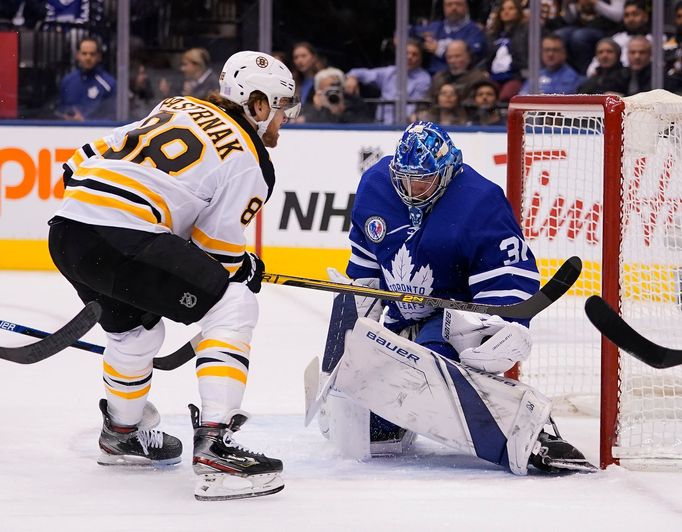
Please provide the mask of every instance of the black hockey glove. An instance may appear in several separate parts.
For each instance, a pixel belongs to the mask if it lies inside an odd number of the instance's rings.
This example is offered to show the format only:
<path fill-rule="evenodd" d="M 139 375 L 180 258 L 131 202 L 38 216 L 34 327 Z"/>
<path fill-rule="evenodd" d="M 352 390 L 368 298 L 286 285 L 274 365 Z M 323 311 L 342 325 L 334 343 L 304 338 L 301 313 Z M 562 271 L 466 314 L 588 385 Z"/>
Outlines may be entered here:
<path fill-rule="evenodd" d="M 230 282 L 244 282 L 253 293 L 259 293 L 261 289 L 262 275 L 265 269 L 264 262 L 254 253 L 246 252 L 241 266 L 230 280 Z"/>

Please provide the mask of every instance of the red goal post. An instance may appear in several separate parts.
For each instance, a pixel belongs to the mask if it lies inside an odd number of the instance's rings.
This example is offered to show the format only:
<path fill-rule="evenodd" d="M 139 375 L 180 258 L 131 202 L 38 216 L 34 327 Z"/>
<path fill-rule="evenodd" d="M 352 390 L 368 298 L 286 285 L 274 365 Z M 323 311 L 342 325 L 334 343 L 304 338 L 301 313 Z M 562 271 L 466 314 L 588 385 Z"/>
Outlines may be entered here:
<path fill-rule="evenodd" d="M 592 412 L 600 415 L 600 461 L 602 468 L 622 460 L 636 467 L 650 467 L 652 463 L 667 465 L 682 457 L 682 374 L 678 371 L 654 374 L 636 364 L 595 331 L 583 313 L 584 299 L 596 293 L 644 328 L 654 328 L 662 318 L 668 328 L 682 329 L 677 263 L 682 265 L 682 223 L 678 219 L 682 199 L 682 144 L 677 128 L 682 129 L 682 98 L 659 90 L 625 99 L 611 95 L 590 96 L 570 95 L 514 97 L 509 105 L 507 194 L 545 280 L 569 255 L 580 255 L 585 265 L 581 279 L 556 309 L 549 309 L 533 320 L 534 351 L 528 362 L 509 375 L 529 383 L 571 411 Z M 671 233 L 680 235 L 680 245 L 668 246 Z M 667 331 L 653 331 L 665 340 Z"/>

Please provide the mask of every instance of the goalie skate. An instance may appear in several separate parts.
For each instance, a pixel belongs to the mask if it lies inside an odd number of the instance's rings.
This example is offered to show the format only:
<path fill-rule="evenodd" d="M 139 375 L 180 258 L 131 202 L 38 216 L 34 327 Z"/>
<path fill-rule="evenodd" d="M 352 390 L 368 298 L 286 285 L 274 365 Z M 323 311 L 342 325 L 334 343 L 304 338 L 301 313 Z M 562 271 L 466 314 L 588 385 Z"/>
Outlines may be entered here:
<path fill-rule="evenodd" d="M 99 465 L 116 466 L 131 466 L 154 467 L 173 465 L 181 462 L 182 444 L 180 440 L 161 431 L 151 429 L 159 423 L 160 419 L 157 411 L 151 403 L 147 403 L 142 420 L 138 426 L 132 427 L 117 427 L 112 423 L 108 413 L 106 399 L 101 399 L 99 405 L 103 418 L 103 426 L 99 440 L 101 454 L 98 460 Z"/>
<path fill-rule="evenodd" d="M 205 501 L 213 501 L 257 497 L 276 493 L 284 489 L 284 483 L 279 475 L 283 469 L 282 461 L 249 450 L 236 443 L 233 438 L 234 433 L 239 430 L 248 417 L 246 413 L 240 410 L 232 411 L 228 424 L 209 423 L 201 424 L 199 408 L 189 404 L 194 432 L 194 446 L 193 469 L 200 478 L 195 487 L 195 499 Z"/>
<path fill-rule="evenodd" d="M 543 431 L 541 432 L 530 456 L 529 463 L 538 469 L 547 473 L 590 472 L 594 472 L 599 469 L 588 462 L 583 454 L 571 444 L 562 439 L 555 427 L 556 436 Z"/>

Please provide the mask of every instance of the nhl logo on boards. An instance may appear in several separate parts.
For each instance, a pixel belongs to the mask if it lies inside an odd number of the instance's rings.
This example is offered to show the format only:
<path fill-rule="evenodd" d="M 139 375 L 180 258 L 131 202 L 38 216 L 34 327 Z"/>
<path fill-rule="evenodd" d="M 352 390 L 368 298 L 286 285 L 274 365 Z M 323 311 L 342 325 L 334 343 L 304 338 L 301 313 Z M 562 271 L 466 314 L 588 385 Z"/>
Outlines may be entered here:
<path fill-rule="evenodd" d="M 362 174 L 382 158 L 383 153 L 380 147 L 368 147 L 364 146 L 360 149 L 359 158 L 359 169 Z"/>
<path fill-rule="evenodd" d="M 378 216 L 372 216 L 366 220 L 365 225 L 365 232 L 367 236 L 372 242 L 377 243 L 381 242 L 384 238 L 386 234 L 386 225 L 385 221 L 382 217 Z"/>
<path fill-rule="evenodd" d="M 266 68 L 268 65 L 268 59 L 263 56 L 258 56 L 256 59 L 256 65 L 260 67 L 261 68 Z"/>
<path fill-rule="evenodd" d="M 185 292 L 179 301 L 180 303 L 188 308 L 192 308 L 196 305 L 197 301 L 197 297 L 189 292 Z"/>

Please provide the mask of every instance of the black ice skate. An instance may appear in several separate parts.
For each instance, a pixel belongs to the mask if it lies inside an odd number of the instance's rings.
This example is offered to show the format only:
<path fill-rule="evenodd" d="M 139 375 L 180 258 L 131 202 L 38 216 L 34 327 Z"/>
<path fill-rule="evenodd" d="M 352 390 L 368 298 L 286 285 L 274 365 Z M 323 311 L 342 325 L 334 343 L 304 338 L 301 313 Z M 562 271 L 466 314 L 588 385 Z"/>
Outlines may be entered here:
<path fill-rule="evenodd" d="M 571 444 L 562 439 L 554 422 L 550 418 L 556 435 L 541 431 L 531 453 L 529 464 L 544 472 L 551 473 L 584 472 L 595 472 L 598 468 L 588 462 L 583 454 Z"/>
<path fill-rule="evenodd" d="M 201 477 L 195 488 L 195 497 L 199 500 L 224 500 L 263 496 L 280 492 L 285 486 L 279 475 L 283 469 L 282 461 L 247 450 L 233 440 L 233 434 L 241 427 L 248 418 L 247 414 L 240 410 L 232 411 L 228 424 L 209 423 L 201 424 L 200 413 L 198 407 L 189 405 L 194 431 L 194 445 L 193 466 L 195 473 Z"/>
<path fill-rule="evenodd" d="M 149 403 L 144 408 L 148 410 L 153 410 L 151 416 L 156 421 L 149 424 L 150 429 L 145 429 L 140 428 L 144 423 L 134 427 L 118 427 L 113 425 L 108 413 L 106 399 L 101 399 L 99 405 L 103 418 L 103 426 L 99 441 L 101 453 L 98 463 L 102 465 L 147 466 L 164 466 L 176 464 L 181 461 L 182 445 L 180 440 L 161 431 L 151 430 L 158 422 L 159 418 L 155 408 Z"/>

